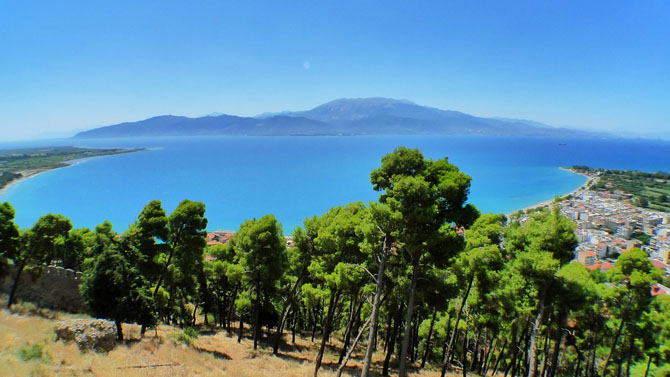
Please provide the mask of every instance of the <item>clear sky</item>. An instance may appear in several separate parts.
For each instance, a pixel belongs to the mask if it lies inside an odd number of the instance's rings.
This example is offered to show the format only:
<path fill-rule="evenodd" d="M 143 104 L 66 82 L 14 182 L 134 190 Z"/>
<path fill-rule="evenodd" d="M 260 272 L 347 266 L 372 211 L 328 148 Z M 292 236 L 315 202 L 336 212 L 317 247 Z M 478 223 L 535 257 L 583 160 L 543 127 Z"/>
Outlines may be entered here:
<path fill-rule="evenodd" d="M 0 141 L 25 138 L 136 120 L 163 114 L 199 116 L 214 112 L 248 116 L 267 111 L 304 110 L 336 98 L 378 96 L 409 99 L 416 103 L 483 116 L 499 116 L 530 119 L 549 124 L 599 130 L 629 131 L 634 135 L 670 135 L 670 2 L 665 0 L 621 1 L 364 1 L 117 1 L 25 1 L 0 1 Z"/>

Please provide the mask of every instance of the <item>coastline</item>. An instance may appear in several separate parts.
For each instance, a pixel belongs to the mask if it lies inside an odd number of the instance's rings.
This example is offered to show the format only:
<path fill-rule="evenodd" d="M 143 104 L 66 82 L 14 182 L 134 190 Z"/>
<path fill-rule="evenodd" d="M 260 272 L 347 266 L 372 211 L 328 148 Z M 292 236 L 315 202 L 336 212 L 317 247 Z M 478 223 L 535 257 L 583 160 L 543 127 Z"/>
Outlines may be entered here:
<path fill-rule="evenodd" d="M 34 177 L 42 173 L 59 169 L 67 168 L 91 159 L 110 156 L 127 153 L 143 151 L 149 149 L 141 148 L 134 148 L 132 149 L 126 149 L 119 151 L 121 152 L 99 155 L 97 156 L 85 157 L 77 159 L 62 161 L 63 166 L 48 167 L 25 169 L 14 171 L 14 173 L 21 174 L 21 177 L 16 178 L 6 183 L 4 186 L 0 187 L 0 196 L 5 194 L 8 189 L 17 184 L 23 181 Z"/>
<path fill-rule="evenodd" d="M 0 195 L 4 194 L 10 187 L 19 183 L 25 180 L 33 177 L 37 175 L 55 169 L 49 168 L 40 168 L 36 169 L 28 169 L 16 171 L 17 174 L 21 174 L 21 177 L 12 180 L 2 187 L 0 187 Z M 72 165 L 67 165 L 67 167 Z"/>
<path fill-rule="evenodd" d="M 559 167 L 559 169 L 569 172 L 573 174 L 580 175 L 586 178 L 586 181 L 581 185 L 575 189 L 562 195 L 557 196 L 562 197 L 570 195 L 574 195 L 579 192 L 587 188 L 592 182 L 594 178 L 586 174 L 576 172 L 571 168 Z M 553 198 L 510 212 L 504 215 L 509 218 L 511 215 L 520 211 L 524 212 L 535 209 L 543 207 L 549 207 L 553 203 L 555 199 Z"/>

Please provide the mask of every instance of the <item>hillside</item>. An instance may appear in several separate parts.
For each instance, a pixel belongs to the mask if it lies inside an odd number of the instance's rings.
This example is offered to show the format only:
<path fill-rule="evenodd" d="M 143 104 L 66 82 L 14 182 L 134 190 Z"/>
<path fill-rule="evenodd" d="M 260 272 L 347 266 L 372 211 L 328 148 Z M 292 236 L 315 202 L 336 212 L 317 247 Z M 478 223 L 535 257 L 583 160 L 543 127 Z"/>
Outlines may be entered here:
<path fill-rule="evenodd" d="M 318 342 L 311 342 L 308 337 L 297 337 L 294 344 L 286 335 L 286 344 L 279 356 L 272 356 L 272 349 L 265 345 L 254 352 L 250 337 L 237 342 L 236 332 L 198 325 L 199 336 L 185 343 L 182 330 L 177 327 L 161 325 L 156 332 L 150 330 L 143 339 L 139 334 L 139 325 L 124 324 L 129 340 L 119 342 L 111 352 L 80 351 L 74 343 L 55 340 L 54 329 L 60 321 L 84 317 L 80 315 L 74 315 L 35 308 L 30 304 L 17 305 L 14 311 L 0 310 L 0 375 L 8 377 L 31 376 L 156 376 L 208 376 L 287 377 L 312 376 L 314 367 L 313 360 L 318 348 Z M 337 366 L 337 353 L 328 351 L 324 368 L 318 375 L 326 377 L 334 377 Z M 360 358 L 350 362 L 343 376 L 356 376 L 360 374 Z M 422 377 L 438 377 L 440 372 L 436 367 L 412 375 Z M 380 369 L 381 360 L 375 359 L 375 368 Z M 379 372 L 374 370 L 372 376 L 379 376 Z M 449 372 L 448 377 L 457 376 Z"/>
<path fill-rule="evenodd" d="M 154 136 L 240 135 L 259 136 L 316 135 L 374 135 L 393 134 L 400 135 L 423 134 L 473 134 L 499 136 L 570 137 L 603 136 L 570 129 L 549 127 L 536 122 L 512 119 L 478 117 L 464 113 L 422 106 L 409 101 L 381 98 L 364 98 L 362 99 L 340 99 L 329 102 L 307 111 L 272 113 L 265 113 L 256 117 L 242 117 L 225 114 L 191 118 L 181 116 L 165 115 L 134 122 L 129 122 L 101 127 L 78 133 L 75 138 L 145 137 Z"/>

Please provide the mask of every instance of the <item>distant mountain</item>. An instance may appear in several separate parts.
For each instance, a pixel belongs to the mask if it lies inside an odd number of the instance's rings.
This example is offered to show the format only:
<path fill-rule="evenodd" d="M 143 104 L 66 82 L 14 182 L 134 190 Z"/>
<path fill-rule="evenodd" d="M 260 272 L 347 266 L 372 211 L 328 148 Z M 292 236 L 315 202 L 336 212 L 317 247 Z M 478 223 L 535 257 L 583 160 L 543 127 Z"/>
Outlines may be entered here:
<path fill-rule="evenodd" d="M 530 120 L 520 119 L 511 118 L 499 117 L 494 117 L 490 119 L 492 119 L 515 123 L 520 123 L 532 126 L 546 128 L 552 128 L 554 127 L 540 122 Z"/>
<path fill-rule="evenodd" d="M 75 138 L 94 138 L 160 136 L 222 135 L 240 135 L 267 136 L 290 135 L 363 135 L 386 134 L 473 134 L 503 136 L 571 137 L 598 136 L 602 135 L 564 128 L 556 128 L 532 121 L 502 118 L 482 118 L 460 112 L 421 106 L 409 101 L 383 98 L 362 98 L 360 99 L 340 99 L 329 102 L 307 111 L 271 113 L 263 113 L 256 117 L 241 117 L 216 113 L 196 118 L 169 115 L 159 116 L 136 122 L 129 122 L 97 128 L 76 134 Z"/>

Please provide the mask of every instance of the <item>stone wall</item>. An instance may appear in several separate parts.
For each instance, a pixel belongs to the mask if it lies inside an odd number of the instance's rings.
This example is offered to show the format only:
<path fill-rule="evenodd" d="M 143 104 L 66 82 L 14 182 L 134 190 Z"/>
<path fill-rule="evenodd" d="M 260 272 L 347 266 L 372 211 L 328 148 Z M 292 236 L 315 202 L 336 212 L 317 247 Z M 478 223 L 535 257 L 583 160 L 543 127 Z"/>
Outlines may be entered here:
<path fill-rule="evenodd" d="M 41 273 L 27 269 L 22 272 L 16 294 L 16 298 L 19 300 L 32 302 L 39 307 L 76 313 L 86 311 L 86 306 L 78 288 L 83 274 L 74 270 L 51 266 L 46 266 L 41 269 Z M 15 274 L 15 266 L 9 265 L 8 273 L 0 283 L 0 287 L 3 293 L 9 295 Z"/>

